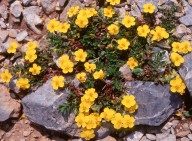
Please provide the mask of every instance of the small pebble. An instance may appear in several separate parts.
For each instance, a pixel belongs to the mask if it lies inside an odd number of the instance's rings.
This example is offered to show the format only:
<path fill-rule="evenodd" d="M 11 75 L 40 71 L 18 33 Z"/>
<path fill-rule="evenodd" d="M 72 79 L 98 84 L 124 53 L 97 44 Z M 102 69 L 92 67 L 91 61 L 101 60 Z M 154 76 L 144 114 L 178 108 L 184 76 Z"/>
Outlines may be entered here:
<path fill-rule="evenodd" d="M 189 124 L 188 123 L 184 123 L 183 126 L 184 129 L 187 130 L 189 129 Z"/>
<path fill-rule="evenodd" d="M 190 141 L 187 137 L 183 137 L 182 139 L 181 137 L 181 141 Z"/>
<path fill-rule="evenodd" d="M 192 139 L 192 134 L 188 134 L 188 137 L 191 141 Z"/>
<path fill-rule="evenodd" d="M 177 133 L 176 136 L 178 137 L 182 137 L 186 136 L 191 132 L 188 130 L 186 131 L 182 131 Z"/>
<path fill-rule="evenodd" d="M 156 140 L 156 136 L 152 134 L 146 134 L 147 139 L 152 140 Z"/>

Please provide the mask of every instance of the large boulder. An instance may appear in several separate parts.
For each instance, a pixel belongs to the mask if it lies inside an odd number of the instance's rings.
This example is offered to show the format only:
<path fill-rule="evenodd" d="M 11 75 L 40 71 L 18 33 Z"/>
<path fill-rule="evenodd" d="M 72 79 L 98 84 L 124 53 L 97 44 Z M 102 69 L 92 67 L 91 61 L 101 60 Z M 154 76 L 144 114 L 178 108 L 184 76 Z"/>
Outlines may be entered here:
<path fill-rule="evenodd" d="M 134 123 L 137 125 L 143 125 L 158 126 L 162 124 L 165 121 L 173 114 L 175 110 L 181 106 L 182 102 L 183 101 L 181 96 L 177 94 L 174 94 L 169 91 L 170 89 L 169 85 L 163 85 L 165 86 L 159 85 L 154 84 L 156 83 L 150 82 L 134 81 L 136 82 L 127 82 L 125 85 L 127 88 L 129 94 L 133 94 L 136 98 L 137 104 L 138 102 L 139 107 L 135 115 L 136 122 Z"/>
<path fill-rule="evenodd" d="M 179 68 L 179 72 L 185 83 L 191 96 L 192 99 L 192 82 L 191 84 L 192 80 L 192 67 L 191 63 L 192 59 L 192 53 L 190 53 L 184 56 L 185 63 L 184 61 L 183 65 Z"/>
<path fill-rule="evenodd" d="M 74 120 L 76 116 L 72 113 L 68 115 L 63 115 L 63 113 L 59 112 L 59 106 L 67 101 L 67 97 L 69 93 L 70 95 L 70 90 L 66 88 L 65 90 L 57 91 L 53 90 L 52 86 L 51 85 L 51 80 L 48 80 L 44 85 L 40 87 L 35 91 L 23 98 L 22 102 L 24 113 L 28 118 L 31 121 L 36 124 L 42 125 L 43 126 L 48 129 L 64 133 L 73 136 L 79 137 L 81 129 L 77 127 L 77 126 Z M 112 128 L 111 124 L 103 123 L 103 126 L 99 129 L 96 130 L 96 137 L 99 138 L 104 138 L 110 134 Z M 79 82 L 75 80 L 73 80 L 74 84 L 77 86 Z"/>
<path fill-rule="evenodd" d="M 2 122 L 8 120 L 10 118 L 15 118 L 19 117 L 21 109 L 20 103 L 15 100 L 11 98 L 9 91 L 9 89 L 3 85 L 0 84 L 0 122 Z"/>

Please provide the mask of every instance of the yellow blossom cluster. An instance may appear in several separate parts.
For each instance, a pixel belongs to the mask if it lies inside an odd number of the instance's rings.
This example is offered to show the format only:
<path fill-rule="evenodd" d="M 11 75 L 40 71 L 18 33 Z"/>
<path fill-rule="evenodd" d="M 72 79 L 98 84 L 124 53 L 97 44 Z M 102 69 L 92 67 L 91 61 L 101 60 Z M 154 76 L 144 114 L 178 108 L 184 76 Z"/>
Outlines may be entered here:
<path fill-rule="evenodd" d="M 34 62 L 37 58 L 36 51 L 37 43 L 35 42 L 28 42 L 27 47 L 26 56 L 25 54 L 25 59 L 29 61 L 30 63 Z"/>
<path fill-rule="evenodd" d="M 28 89 L 30 87 L 29 80 L 26 78 L 19 78 L 16 83 L 16 86 L 24 90 Z"/>
<path fill-rule="evenodd" d="M 133 16 L 126 15 L 122 20 L 122 24 L 127 28 L 131 28 L 130 27 L 135 25 L 136 24 L 135 19 Z"/>
<path fill-rule="evenodd" d="M 156 26 L 155 30 L 151 30 L 151 32 L 150 32 L 152 35 L 152 39 L 150 40 L 155 41 L 159 41 L 163 39 L 167 39 L 169 36 L 169 34 L 166 30 L 166 29 L 159 26 Z"/>
<path fill-rule="evenodd" d="M 90 73 L 94 72 L 95 68 L 96 70 L 96 65 L 93 63 L 86 62 L 84 65 L 86 71 Z"/>
<path fill-rule="evenodd" d="M 63 33 L 67 33 L 68 29 L 69 31 L 70 25 L 70 24 L 66 22 L 65 23 L 61 23 L 61 22 L 54 19 L 52 19 L 52 21 L 51 19 L 47 25 L 47 30 L 52 33 L 57 32 Z"/>
<path fill-rule="evenodd" d="M 122 50 L 127 50 L 130 44 L 130 42 L 125 38 L 121 38 L 123 39 L 119 39 L 117 42 L 118 44 L 117 49 Z"/>
<path fill-rule="evenodd" d="M 81 97 L 81 101 L 79 109 L 79 113 L 76 117 L 75 120 L 76 122 L 78 127 L 82 127 L 83 129 L 84 130 L 80 133 L 81 137 L 87 139 L 85 140 L 89 140 L 95 136 L 94 131 L 95 128 L 100 125 L 101 121 L 101 119 L 98 113 L 93 113 L 89 114 L 89 110 L 90 108 L 94 103 L 94 102 L 98 96 L 98 94 L 95 90 L 94 88 L 90 88 L 86 90 L 84 95 Z"/>
<path fill-rule="evenodd" d="M 172 45 L 172 51 L 175 52 L 181 53 L 185 54 L 191 52 L 192 50 L 192 48 L 189 41 L 185 41 L 183 42 L 173 42 Z"/>
<path fill-rule="evenodd" d="M 85 62 L 87 56 L 87 52 L 83 51 L 83 49 L 78 49 L 80 50 L 75 51 L 74 56 L 75 54 L 75 61 Z"/>
<path fill-rule="evenodd" d="M 125 95 L 127 96 L 123 96 L 123 98 L 121 102 L 123 106 L 124 105 L 125 106 L 125 110 L 129 112 L 129 113 L 133 113 L 138 109 L 138 105 L 135 100 L 135 97 L 132 95 Z"/>
<path fill-rule="evenodd" d="M 86 82 L 87 77 L 86 79 L 86 73 L 85 72 L 81 72 L 81 73 L 76 74 L 76 79 L 80 81 L 81 82 Z"/>
<path fill-rule="evenodd" d="M 119 114 L 121 113 L 116 113 L 116 111 L 112 109 L 108 108 L 104 108 L 103 112 L 100 115 L 101 118 L 107 121 L 112 123 L 113 124 L 115 129 L 126 128 L 132 128 L 134 125 L 135 119 L 131 116 L 127 114 L 123 115 Z"/>
<path fill-rule="evenodd" d="M 70 60 L 68 55 L 64 55 L 59 58 L 59 63 L 58 61 L 59 67 L 63 70 L 61 71 L 65 74 L 73 72 L 74 63 Z"/>
<path fill-rule="evenodd" d="M 150 32 L 149 26 L 145 24 L 146 25 L 140 26 L 137 28 L 137 32 L 140 37 L 145 37 L 145 39 Z"/>
<path fill-rule="evenodd" d="M 93 75 L 94 79 L 98 79 L 102 80 L 105 76 L 105 74 L 103 70 L 100 70 L 93 73 Z"/>
<path fill-rule="evenodd" d="M 186 85 L 185 84 L 179 75 L 178 74 L 175 78 L 170 81 L 170 88 L 171 92 L 176 93 L 178 93 L 182 95 L 186 92 L 185 91 Z"/>

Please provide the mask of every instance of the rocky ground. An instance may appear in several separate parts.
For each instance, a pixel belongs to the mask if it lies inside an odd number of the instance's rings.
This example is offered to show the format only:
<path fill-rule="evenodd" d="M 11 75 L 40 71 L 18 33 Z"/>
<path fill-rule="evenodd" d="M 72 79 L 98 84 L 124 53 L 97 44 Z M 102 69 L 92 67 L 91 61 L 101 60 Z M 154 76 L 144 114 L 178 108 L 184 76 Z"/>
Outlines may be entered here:
<path fill-rule="evenodd" d="M 46 83 L 35 92 L 21 100 L 22 95 L 18 95 L 18 91 L 10 86 L 9 89 L 0 83 L 0 140 L 5 141 L 62 141 L 69 140 L 78 141 L 82 140 L 74 136 L 78 136 L 78 131 L 74 131 L 75 127 L 73 122 L 65 121 L 60 113 L 55 112 L 59 103 L 67 99 L 61 95 L 51 96 L 52 90 L 48 90 L 50 84 Z M 161 87 L 141 87 L 137 88 L 138 98 L 141 93 L 146 93 L 146 98 L 139 99 L 140 105 L 142 105 L 136 116 L 137 118 L 137 125 L 132 132 L 124 132 L 118 133 L 110 131 L 108 126 L 97 131 L 97 137 L 105 139 L 100 139 L 100 141 L 114 141 L 118 140 L 127 141 L 151 141 L 155 140 L 160 141 L 188 141 L 192 140 L 192 121 L 190 117 L 186 117 L 182 115 L 186 110 L 190 110 L 191 104 L 190 98 L 192 86 L 190 82 L 192 78 L 191 74 L 191 65 L 192 55 L 191 53 L 185 56 L 186 61 L 183 66 L 179 71 L 185 81 L 188 88 L 189 92 L 185 97 L 186 100 L 177 96 L 172 96 L 169 92 L 169 86 Z M 14 58 L 8 59 L 5 54 L 9 44 L 14 41 L 19 42 L 22 46 L 21 51 L 24 51 L 27 42 L 36 40 L 43 46 L 47 45 L 45 41 L 46 29 L 45 27 L 49 20 L 53 18 L 60 20 L 66 20 L 66 12 L 70 6 L 75 5 L 83 6 L 88 5 L 94 6 L 97 1 L 91 0 L 31 0 L 1 0 L 0 5 L 0 68 L 6 65 L 20 56 L 19 54 L 15 55 Z M 192 40 L 192 19 L 192 1 L 162 0 L 152 0 L 153 4 L 157 5 L 169 6 L 171 2 L 178 4 L 181 8 L 179 13 L 175 13 L 177 16 L 180 22 L 174 32 L 175 35 L 185 40 Z M 152 1 L 150 0 L 128 0 L 117 6 L 117 8 L 123 13 L 127 10 L 131 10 L 131 15 L 138 17 L 141 15 L 141 8 L 144 3 Z M 52 100 L 44 104 L 42 100 L 44 98 L 51 98 Z M 160 98 L 158 91 L 168 94 Z M 127 75 L 125 67 L 123 70 L 123 74 Z M 96 4 L 101 5 L 104 3 L 100 1 Z M 45 107 L 49 110 L 43 113 Z M 63 132 L 64 132 L 73 137 L 66 136 Z M 127 86 L 132 86 L 133 84 L 128 83 Z M 23 107 L 25 113 L 27 117 L 24 116 L 23 111 Z M 153 82 L 147 85 L 153 86 Z M 142 126 L 139 124 L 144 124 L 147 126 Z M 47 90 L 47 93 L 41 93 Z M 72 120 L 73 116 L 74 115 L 70 115 Z M 180 107 L 177 111 L 174 110 Z M 154 93 L 147 93 L 151 91 Z M 35 107 L 32 105 L 36 103 Z M 132 91 L 136 91 L 133 88 Z M 142 111 L 148 111 L 145 113 Z M 45 115 L 51 115 L 48 117 Z M 53 131 L 47 129 L 53 129 Z"/>

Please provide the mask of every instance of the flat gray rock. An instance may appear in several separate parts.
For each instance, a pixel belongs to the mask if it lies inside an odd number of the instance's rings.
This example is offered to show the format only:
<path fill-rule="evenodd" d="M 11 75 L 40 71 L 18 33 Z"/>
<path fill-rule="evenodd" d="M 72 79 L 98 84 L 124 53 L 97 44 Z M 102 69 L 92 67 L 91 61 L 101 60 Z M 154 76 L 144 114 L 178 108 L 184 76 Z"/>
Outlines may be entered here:
<path fill-rule="evenodd" d="M 180 18 L 179 17 L 179 22 L 187 26 L 188 26 L 192 25 L 192 19 L 191 21 L 192 17 L 192 14 L 188 15 L 186 15 Z"/>
<path fill-rule="evenodd" d="M 17 118 L 19 117 L 21 108 L 19 103 L 15 100 L 11 98 L 9 91 L 10 90 L 6 87 L 0 84 L 0 122 L 2 122 L 8 120 L 10 118 Z"/>
<path fill-rule="evenodd" d="M 42 125 L 43 126 L 48 129 L 64 133 L 73 136 L 79 137 L 81 129 L 77 127 L 77 126 L 74 120 L 76 116 L 72 113 L 68 115 L 63 115 L 63 113 L 59 112 L 59 106 L 66 102 L 67 97 L 70 92 L 70 90 L 66 89 L 62 91 L 54 91 L 51 85 L 51 80 L 48 80 L 44 85 L 40 87 L 34 92 L 26 96 L 22 99 L 23 110 L 25 115 L 27 116 L 29 120 L 36 124 Z M 100 138 L 104 138 L 108 136 L 112 130 L 111 131 L 112 127 L 111 124 L 103 123 L 102 128 L 98 129 L 96 129 L 96 137 L 100 139 Z M 77 85 L 76 81 L 75 83 L 74 81 L 74 85 Z"/>
<path fill-rule="evenodd" d="M 179 73 L 183 79 L 186 85 L 191 96 L 192 98 L 192 67 L 191 63 L 192 59 L 192 53 L 190 53 L 186 55 L 185 54 L 184 59 L 185 61 L 181 67 L 179 67 Z"/>
<path fill-rule="evenodd" d="M 172 115 L 176 109 L 180 107 L 183 101 L 181 96 L 177 94 L 170 93 L 170 89 L 169 85 L 163 85 L 165 86 L 160 85 L 156 85 L 152 82 L 148 82 L 137 81 L 133 82 L 128 82 L 124 85 L 128 88 L 128 93 L 133 94 L 136 98 L 137 104 L 138 102 L 139 107 L 135 115 L 136 122 L 134 123 L 137 125 L 143 125 L 158 126 L 160 125 L 168 119 L 170 115 Z"/>
<path fill-rule="evenodd" d="M 11 14 L 17 18 L 20 17 L 21 14 L 23 10 L 23 8 L 20 1 L 15 1 L 15 2 L 11 4 L 10 9 Z"/>

